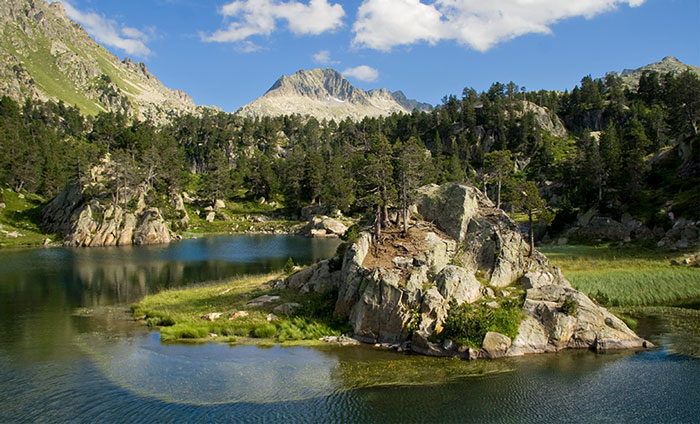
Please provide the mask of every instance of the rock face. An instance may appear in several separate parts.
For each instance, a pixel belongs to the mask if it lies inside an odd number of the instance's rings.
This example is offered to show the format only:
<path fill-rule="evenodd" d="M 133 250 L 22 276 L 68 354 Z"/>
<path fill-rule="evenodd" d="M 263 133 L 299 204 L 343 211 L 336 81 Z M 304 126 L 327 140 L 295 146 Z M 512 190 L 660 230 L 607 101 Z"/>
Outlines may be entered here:
<path fill-rule="evenodd" d="M 122 200 L 117 204 L 105 191 L 110 181 L 108 174 L 110 162 L 108 157 L 102 160 L 102 164 L 92 169 L 92 181 L 84 186 L 73 184 L 68 186 L 55 197 L 41 212 L 41 226 L 51 233 L 58 233 L 63 236 L 65 245 L 76 247 L 114 246 L 156 244 L 170 243 L 176 237 L 171 231 L 169 222 L 164 219 L 160 209 L 147 206 L 145 201 L 149 188 L 143 185 L 133 188 L 122 188 L 119 192 Z M 173 211 L 181 217 L 179 223 L 186 226 L 187 215 L 181 198 L 174 201 Z"/>
<path fill-rule="evenodd" d="M 239 109 L 236 114 L 249 117 L 278 116 L 299 113 L 317 118 L 342 120 L 349 117 L 358 121 L 366 116 L 390 115 L 395 112 L 411 113 L 415 109 L 422 111 L 428 111 L 432 109 L 430 105 L 407 99 L 403 93 L 399 91 L 392 93 L 385 89 L 365 91 L 356 88 L 338 72 L 332 69 L 315 69 L 311 70 L 301 70 L 291 76 L 281 76 L 263 96 Z"/>
<path fill-rule="evenodd" d="M 475 188 L 456 184 L 422 187 L 414 210 L 426 221 L 417 221 L 404 236 L 387 230 L 378 242 L 366 231 L 347 248 L 339 271 L 331 271 L 331 265 L 340 258 L 325 261 L 289 277 L 280 286 L 307 291 L 320 291 L 336 288 L 338 292 L 334 313 L 349 318 L 356 339 L 370 343 L 393 343 L 423 354 L 471 359 L 486 357 L 490 358 L 556 351 L 567 348 L 584 348 L 598 350 L 648 347 L 649 343 L 637 336 L 620 320 L 573 288 L 558 269 L 538 252 L 528 257 L 529 249 L 512 221 Z M 459 344 L 440 335 L 451 308 L 464 304 L 493 308 L 500 308 L 507 301 L 521 305 L 523 319 L 514 338 L 492 331 L 485 334 L 480 349 Z"/>
<path fill-rule="evenodd" d="M 149 119 L 156 123 L 166 122 L 171 114 L 193 113 L 197 110 L 193 100 L 182 91 L 168 89 L 150 73 L 143 63 L 136 63 L 127 57 L 121 61 L 95 42 L 79 24 L 71 20 L 60 2 L 49 3 L 43 0 L 4 0 L 0 5 L 0 30 L 2 34 L 0 45 L 0 92 L 21 102 L 26 98 L 45 100 L 61 100 L 68 105 L 78 105 L 82 112 L 94 114 L 104 110 L 125 113 L 141 120 Z M 51 67 L 51 72 L 46 72 L 47 66 Z M 57 85 L 64 89 L 56 90 Z"/>

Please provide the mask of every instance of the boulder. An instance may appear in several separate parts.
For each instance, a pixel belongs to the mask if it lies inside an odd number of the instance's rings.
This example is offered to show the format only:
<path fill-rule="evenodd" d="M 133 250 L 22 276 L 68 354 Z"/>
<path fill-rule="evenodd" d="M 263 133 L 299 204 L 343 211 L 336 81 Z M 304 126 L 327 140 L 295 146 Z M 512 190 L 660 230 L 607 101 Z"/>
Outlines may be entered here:
<path fill-rule="evenodd" d="M 473 273 L 470 273 L 463 268 L 453 265 L 449 265 L 444 267 L 436 277 L 437 288 L 441 295 L 446 299 L 453 299 L 459 304 L 466 303 L 472 303 L 481 298 L 482 294 L 481 292 L 482 286 L 476 279 Z"/>
<path fill-rule="evenodd" d="M 249 312 L 245 311 L 237 311 L 228 319 L 230 320 L 228 321 L 237 319 L 239 318 L 243 318 L 249 316 Z"/>
<path fill-rule="evenodd" d="M 301 233 L 307 236 L 316 238 L 331 237 L 338 237 L 342 235 L 347 231 L 348 227 L 339 220 L 325 216 L 313 216 Z"/>
<path fill-rule="evenodd" d="M 213 209 L 216 211 L 223 209 L 227 206 L 226 205 L 224 201 L 220 199 L 216 199 L 213 206 Z"/>
<path fill-rule="evenodd" d="M 511 345 L 511 339 L 504 335 L 496 332 L 488 331 L 485 336 L 482 343 L 482 348 L 486 353 L 487 356 L 491 358 L 496 358 L 506 356 L 507 352 Z"/>
<path fill-rule="evenodd" d="M 289 302 L 288 303 L 284 303 L 273 308 L 273 311 L 282 314 L 287 315 L 291 315 L 294 313 L 295 309 L 301 306 L 299 303 Z"/>
<path fill-rule="evenodd" d="M 262 306 L 267 303 L 278 301 L 280 300 L 280 296 L 272 295 L 264 295 L 255 298 L 246 303 L 245 306 L 252 307 L 257 307 Z"/>
<path fill-rule="evenodd" d="M 205 218 L 205 219 L 207 222 L 211 223 L 215 220 L 216 216 L 216 213 L 213 211 L 209 211 L 211 212 L 208 212 Z"/>
<path fill-rule="evenodd" d="M 479 201 L 486 201 L 485 196 L 472 187 L 458 184 L 439 185 L 431 185 L 420 188 L 418 192 L 417 211 L 425 220 L 434 222 L 444 231 L 458 242 L 464 241 L 470 220 L 476 214 L 479 207 Z"/>
<path fill-rule="evenodd" d="M 222 313 L 214 312 L 216 313 L 209 313 L 201 316 L 200 318 L 204 320 L 212 321 L 212 322 L 221 317 Z"/>

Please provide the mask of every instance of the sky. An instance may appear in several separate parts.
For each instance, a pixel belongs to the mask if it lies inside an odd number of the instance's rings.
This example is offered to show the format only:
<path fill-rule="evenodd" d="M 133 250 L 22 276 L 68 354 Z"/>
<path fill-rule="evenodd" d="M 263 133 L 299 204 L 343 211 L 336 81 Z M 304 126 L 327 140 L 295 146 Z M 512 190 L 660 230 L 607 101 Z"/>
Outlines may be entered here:
<path fill-rule="evenodd" d="M 585 76 L 602 77 L 607 72 L 640 67 L 673 55 L 683 62 L 700 67 L 700 0 L 253 0 L 123 0 L 117 1 L 63 0 L 68 16 L 79 22 L 94 39 L 120 58 L 127 57 L 146 63 L 150 71 L 169 88 L 185 90 L 198 105 L 212 105 L 231 112 L 263 95 L 279 77 L 304 69 L 328 67 L 338 70 L 358 88 L 400 90 L 408 97 L 435 105 L 446 95 L 460 96 L 466 86 L 482 92 L 495 82 L 513 82 L 528 89 L 570 90 Z"/>

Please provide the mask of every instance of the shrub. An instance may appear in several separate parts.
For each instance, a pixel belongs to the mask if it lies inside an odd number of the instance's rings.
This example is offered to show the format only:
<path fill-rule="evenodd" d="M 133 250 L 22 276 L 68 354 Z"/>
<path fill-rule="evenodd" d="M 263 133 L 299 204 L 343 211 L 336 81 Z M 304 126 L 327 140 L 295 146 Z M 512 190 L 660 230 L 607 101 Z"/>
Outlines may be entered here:
<path fill-rule="evenodd" d="M 576 301 L 572 298 L 571 297 L 567 297 L 564 301 L 561 308 L 561 311 L 567 315 L 574 316 L 576 315 L 577 307 L 578 305 Z"/>
<path fill-rule="evenodd" d="M 292 258 L 290 256 L 284 266 L 284 271 L 286 274 L 290 274 L 294 271 L 295 265 Z"/>
<path fill-rule="evenodd" d="M 516 338 L 523 316 L 519 303 L 514 300 L 509 300 L 502 303 L 499 308 L 494 309 L 485 304 L 474 305 L 465 303 L 458 306 L 455 301 L 451 302 L 449 311 L 444 324 L 444 330 L 441 336 L 451 339 L 460 344 L 466 344 L 473 348 L 479 348 L 487 332 L 491 331 L 500 333 L 512 338 Z"/>
<path fill-rule="evenodd" d="M 257 338 L 271 338 L 275 336 L 277 332 L 275 325 L 267 323 L 255 327 L 253 331 L 253 336 Z"/>
<path fill-rule="evenodd" d="M 360 234 L 360 226 L 359 224 L 355 224 L 348 228 L 348 229 L 345 234 L 341 236 L 341 239 L 344 240 L 350 244 L 354 243 L 359 240 Z"/>

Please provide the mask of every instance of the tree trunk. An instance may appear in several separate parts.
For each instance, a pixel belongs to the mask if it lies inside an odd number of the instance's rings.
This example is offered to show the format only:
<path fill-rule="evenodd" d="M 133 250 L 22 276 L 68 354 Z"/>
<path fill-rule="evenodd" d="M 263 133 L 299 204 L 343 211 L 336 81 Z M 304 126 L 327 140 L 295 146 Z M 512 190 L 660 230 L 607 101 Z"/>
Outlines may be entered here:
<path fill-rule="evenodd" d="M 529 257 L 533 256 L 534 248 L 534 239 L 533 218 L 533 211 L 529 209 L 528 213 L 529 217 L 529 242 L 530 246 Z"/>
<path fill-rule="evenodd" d="M 377 204 L 376 209 L 375 230 L 375 238 L 378 242 L 381 235 L 381 209 L 382 211 L 381 205 Z"/>
<path fill-rule="evenodd" d="M 498 179 L 497 190 L 497 208 L 501 209 L 500 208 L 501 204 L 501 187 L 502 183 L 500 178 Z"/>

